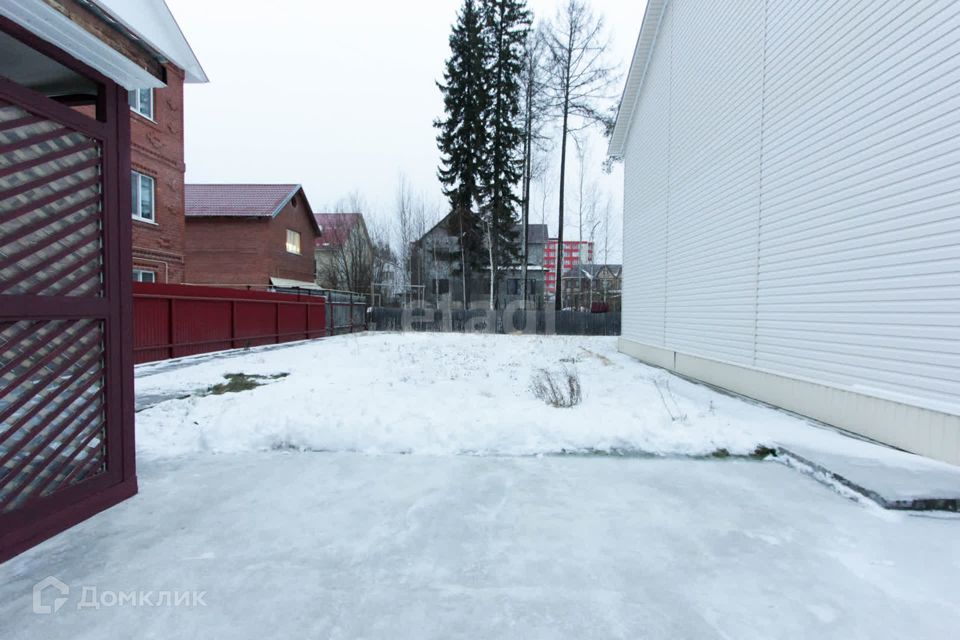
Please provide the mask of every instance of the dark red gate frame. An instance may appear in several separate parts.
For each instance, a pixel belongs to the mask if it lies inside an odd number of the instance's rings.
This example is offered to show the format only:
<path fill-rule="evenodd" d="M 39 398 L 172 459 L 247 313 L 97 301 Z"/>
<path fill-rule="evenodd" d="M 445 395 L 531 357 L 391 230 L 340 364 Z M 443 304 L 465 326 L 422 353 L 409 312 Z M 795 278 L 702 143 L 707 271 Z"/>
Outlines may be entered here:
<path fill-rule="evenodd" d="M 132 265 L 131 255 L 130 150 L 129 114 L 126 91 L 114 82 L 54 46 L 30 33 L 6 18 L 0 17 L 0 30 L 96 83 L 99 87 L 96 121 L 39 94 L 0 77 L 0 98 L 34 115 L 59 123 L 100 142 L 102 156 L 101 199 L 103 294 L 97 297 L 44 296 L 34 295 L 0 295 L 0 321 L 95 320 L 103 322 L 103 373 L 105 441 L 105 470 L 98 475 L 44 497 L 34 498 L 14 510 L 0 514 L 0 563 L 5 560 L 135 494 L 137 490 L 135 467 L 131 295 Z"/>
<path fill-rule="evenodd" d="M 326 302 L 323 297 L 199 286 L 134 283 L 134 351 L 136 364 L 209 352 L 323 337 L 326 333 Z"/>

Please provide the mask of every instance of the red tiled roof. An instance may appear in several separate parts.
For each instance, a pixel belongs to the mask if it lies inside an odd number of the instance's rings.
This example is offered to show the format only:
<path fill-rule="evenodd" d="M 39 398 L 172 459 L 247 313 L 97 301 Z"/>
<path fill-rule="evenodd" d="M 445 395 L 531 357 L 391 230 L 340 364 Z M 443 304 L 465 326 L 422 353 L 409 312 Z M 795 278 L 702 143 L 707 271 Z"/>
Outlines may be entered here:
<path fill-rule="evenodd" d="M 185 189 L 185 213 L 187 217 L 227 216 L 232 217 L 274 217 L 282 208 L 300 189 L 300 184 L 186 184 Z"/>
<path fill-rule="evenodd" d="M 343 245 L 352 230 L 364 217 L 359 213 L 319 213 L 314 216 L 321 229 L 321 237 L 316 240 L 316 248 L 337 248 Z"/>

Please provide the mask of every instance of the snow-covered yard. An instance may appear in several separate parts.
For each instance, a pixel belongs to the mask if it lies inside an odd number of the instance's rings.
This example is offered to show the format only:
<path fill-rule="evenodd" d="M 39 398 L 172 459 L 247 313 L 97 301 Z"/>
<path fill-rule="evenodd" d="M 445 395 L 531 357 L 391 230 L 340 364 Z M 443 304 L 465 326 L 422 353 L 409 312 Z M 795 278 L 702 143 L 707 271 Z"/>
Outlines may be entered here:
<path fill-rule="evenodd" d="M 202 637 L 445 638 L 951 638 L 960 624 L 960 519 L 948 515 L 895 513 L 848 497 L 774 461 L 701 458 L 722 449 L 742 455 L 764 444 L 884 457 L 892 452 L 670 376 L 617 353 L 615 340 L 606 338 L 362 334 L 285 347 L 139 367 L 137 395 L 158 404 L 137 414 L 141 494 L 0 566 L 0 638 Z M 570 409 L 552 408 L 533 396 L 529 387 L 538 370 L 576 369 L 585 392 L 582 404 Z M 33 614 L 32 586 L 50 575 L 70 588 L 60 612 Z M 230 372 L 263 376 L 260 387 L 236 393 L 204 395 Z M 164 606 L 158 594 L 203 594 L 197 606 Z M 101 607 L 78 607 L 96 589 Z"/>
<path fill-rule="evenodd" d="M 564 452 L 620 452 L 665 455 L 709 455 L 723 448 L 733 454 L 748 454 L 761 444 L 792 443 L 830 447 L 857 446 L 855 442 L 782 413 L 731 398 L 641 364 L 616 350 L 616 338 L 367 333 L 205 362 L 184 368 L 172 368 L 166 362 L 138 370 L 137 395 L 192 397 L 165 402 L 138 414 L 138 453 L 145 458 L 206 451 L 225 452 L 295 448 L 317 451 L 352 451 L 368 453 L 471 454 L 527 455 Z M 534 396 L 530 388 L 532 378 L 544 369 L 552 372 L 577 371 L 583 390 L 583 403 L 570 409 L 553 408 Z M 231 373 L 287 376 L 241 394 L 199 395 Z"/>

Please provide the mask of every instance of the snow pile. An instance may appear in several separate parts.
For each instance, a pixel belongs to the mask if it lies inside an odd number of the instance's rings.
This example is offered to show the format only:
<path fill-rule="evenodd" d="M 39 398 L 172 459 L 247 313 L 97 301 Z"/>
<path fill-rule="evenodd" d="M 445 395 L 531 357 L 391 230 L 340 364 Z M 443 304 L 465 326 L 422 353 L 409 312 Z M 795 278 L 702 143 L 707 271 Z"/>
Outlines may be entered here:
<path fill-rule="evenodd" d="M 162 457 L 203 451 L 216 452 L 285 449 L 378 453 L 531 455 L 563 452 L 629 452 L 662 455 L 706 455 L 721 449 L 740 455 L 790 434 L 817 432 L 801 420 L 684 381 L 616 352 L 616 338 L 370 333 L 337 337 L 280 349 L 252 351 L 239 356 L 210 359 L 174 371 L 162 364 L 138 368 L 137 394 L 194 396 L 164 402 L 137 415 L 137 444 L 141 456 Z M 577 371 L 584 399 L 573 408 L 554 408 L 533 396 L 530 381 L 541 371 Z M 215 396 L 202 393 L 229 373 L 259 375 L 290 374 L 252 390 Z"/>

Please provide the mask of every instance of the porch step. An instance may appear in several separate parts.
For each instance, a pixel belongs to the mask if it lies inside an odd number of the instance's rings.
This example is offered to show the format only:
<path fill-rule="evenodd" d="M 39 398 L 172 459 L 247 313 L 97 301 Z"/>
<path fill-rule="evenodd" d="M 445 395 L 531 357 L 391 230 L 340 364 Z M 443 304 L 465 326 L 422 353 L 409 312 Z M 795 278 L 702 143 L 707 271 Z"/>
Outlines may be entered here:
<path fill-rule="evenodd" d="M 779 454 L 809 467 L 816 474 L 821 474 L 872 500 L 884 508 L 894 510 L 960 512 L 960 467 L 874 444 L 864 443 L 863 451 L 836 453 L 794 445 L 778 448 Z"/>

